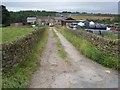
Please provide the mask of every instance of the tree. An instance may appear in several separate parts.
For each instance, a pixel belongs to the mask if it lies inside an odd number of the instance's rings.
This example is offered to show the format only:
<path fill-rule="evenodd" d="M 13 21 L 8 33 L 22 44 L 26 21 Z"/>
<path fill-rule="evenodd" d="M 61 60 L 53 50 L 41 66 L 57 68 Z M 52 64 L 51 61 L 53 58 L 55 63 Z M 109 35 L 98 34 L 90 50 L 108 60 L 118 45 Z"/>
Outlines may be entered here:
<path fill-rule="evenodd" d="M 2 24 L 6 25 L 9 24 L 10 13 L 9 12 L 6 8 L 6 6 L 1 5 L 0 8 L 3 10 L 0 10 L 1 14 L 2 13 Z M 1 11 L 2 11 L 2 12 L 1 12 Z"/>

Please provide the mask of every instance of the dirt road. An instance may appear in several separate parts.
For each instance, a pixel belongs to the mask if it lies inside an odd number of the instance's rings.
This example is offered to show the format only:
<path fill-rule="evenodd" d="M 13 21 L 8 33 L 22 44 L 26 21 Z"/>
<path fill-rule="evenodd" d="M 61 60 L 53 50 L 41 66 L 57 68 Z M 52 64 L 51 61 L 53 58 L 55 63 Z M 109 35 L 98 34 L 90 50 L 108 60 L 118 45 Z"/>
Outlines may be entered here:
<path fill-rule="evenodd" d="M 104 67 L 83 56 L 83 55 L 79 53 L 75 47 L 69 42 L 59 33 L 54 29 L 64 49 L 67 53 L 68 57 L 67 59 L 69 60 L 71 64 L 68 63 L 63 60 L 60 56 L 58 52 L 58 48 L 56 44 L 56 39 L 53 35 L 52 28 L 50 28 L 49 33 L 48 41 L 46 45 L 46 47 L 44 51 L 40 62 L 41 64 L 41 65 L 37 71 L 33 76 L 31 80 L 31 82 L 29 88 L 113 88 L 118 87 L 118 77 L 117 72 Z"/>

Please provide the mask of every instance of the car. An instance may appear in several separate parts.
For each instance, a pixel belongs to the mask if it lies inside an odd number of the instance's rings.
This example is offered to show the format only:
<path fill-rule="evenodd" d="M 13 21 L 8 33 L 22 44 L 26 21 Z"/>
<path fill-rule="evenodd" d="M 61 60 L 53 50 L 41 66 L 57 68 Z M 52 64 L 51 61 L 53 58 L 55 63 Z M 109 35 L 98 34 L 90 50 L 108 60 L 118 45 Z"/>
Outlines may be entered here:
<path fill-rule="evenodd" d="M 32 25 L 33 28 L 37 27 L 35 26 L 37 25 Z"/>
<path fill-rule="evenodd" d="M 55 25 L 50 25 L 48 26 L 53 27 Z"/>

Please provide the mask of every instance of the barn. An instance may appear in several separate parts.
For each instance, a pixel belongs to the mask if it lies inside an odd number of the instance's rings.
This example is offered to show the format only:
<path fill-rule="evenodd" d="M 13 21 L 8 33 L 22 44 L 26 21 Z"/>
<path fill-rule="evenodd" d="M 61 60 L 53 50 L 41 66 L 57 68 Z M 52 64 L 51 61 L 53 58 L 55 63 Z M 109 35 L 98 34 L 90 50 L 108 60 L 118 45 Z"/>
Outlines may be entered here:
<path fill-rule="evenodd" d="M 70 17 L 68 18 L 66 18 L 62 20 L 61 21 L 62 26 L 67 26 L 72 23 L 76 23 L 79 22 L 74 19 Z"/>

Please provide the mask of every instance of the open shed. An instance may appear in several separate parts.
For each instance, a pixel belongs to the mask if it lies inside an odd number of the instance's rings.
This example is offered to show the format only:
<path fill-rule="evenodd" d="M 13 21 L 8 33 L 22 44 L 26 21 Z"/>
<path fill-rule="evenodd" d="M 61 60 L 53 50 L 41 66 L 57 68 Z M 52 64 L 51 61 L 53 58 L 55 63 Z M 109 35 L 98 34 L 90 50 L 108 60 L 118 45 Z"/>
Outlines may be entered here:
<path fill-rule="evenodd" d="M 61 21 L 62 26 L 66 26 L 66 25 L 71 23 L 75 23 L 79 22 L 74 19 L 70 17 L 69 18 L 63 19 Z"/>

